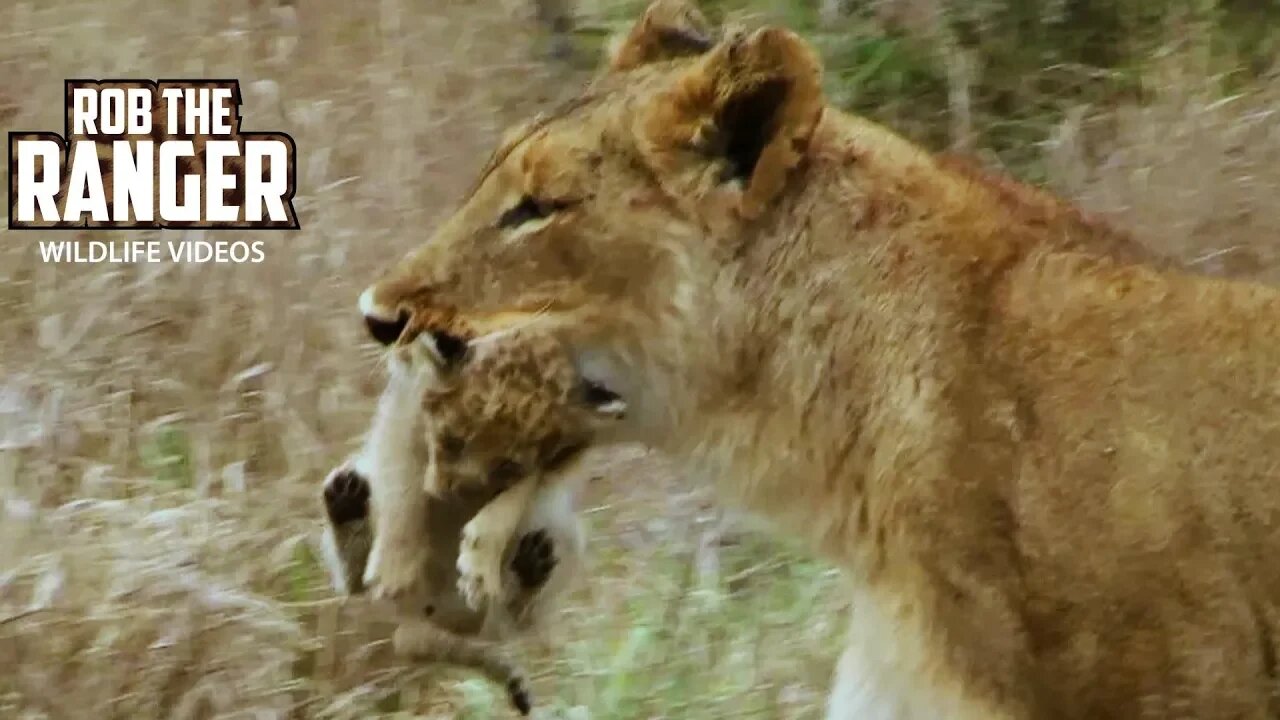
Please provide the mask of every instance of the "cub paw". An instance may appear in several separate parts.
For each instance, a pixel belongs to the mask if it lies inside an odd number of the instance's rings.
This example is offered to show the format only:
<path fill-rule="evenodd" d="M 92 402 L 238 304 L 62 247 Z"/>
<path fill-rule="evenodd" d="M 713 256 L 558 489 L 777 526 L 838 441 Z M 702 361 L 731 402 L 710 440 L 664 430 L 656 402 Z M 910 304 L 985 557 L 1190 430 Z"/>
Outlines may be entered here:
<path fill-rule="evenodd" d="M 372 590 L 373 600 L 390 603 L 398 608 L 416 604 L 419 597 L 424 569 L 423 563 L 414 558 L 397 558 L 393 561 L 384 560 L 376 566 L 370 564 L 374 571 L 371 576 L 366 576 L 366 583 Z"/>
<path fill-rule="evenodd" d="M 332 472 L 323 485 L 323 500 L 327 515 L 335 526 L 366 519 L 369 512 L 370 486 L 367 480 L 360 474 L 348 467 L 341 467 Z"/>
<path fill-rule="evenodd" d="M 363 578 L 363 583 L 370 593 L 374 601 L 388 604 L 400 611 L 407 611 L 421 600 L 423 579 L 426 568 L 426 559 L 423 553 L 410 551 L 405 548 L 399 548 L 392 552 L 388 552 L 388 546 L 375 540 Z"/>
<path fill-rule="evenodd" d="M 510 563 L 510 568 L 524 590 L 534 590 L 545 584 L 559 562 L 555 554 L 554 542 L 545 530 L 536 530 L 527 533 L 520 538 Z"/>
<path fill-rule="evenodd" d="M 459 574 L 458 590 L 470 608 L 479 611 L 484 607 L 488 599 L 499 597 L 502 591 L 501 574 L 501 561 L 502 545 L 481 528 L 469 523 L 463 531 L 456 567 Z"/>

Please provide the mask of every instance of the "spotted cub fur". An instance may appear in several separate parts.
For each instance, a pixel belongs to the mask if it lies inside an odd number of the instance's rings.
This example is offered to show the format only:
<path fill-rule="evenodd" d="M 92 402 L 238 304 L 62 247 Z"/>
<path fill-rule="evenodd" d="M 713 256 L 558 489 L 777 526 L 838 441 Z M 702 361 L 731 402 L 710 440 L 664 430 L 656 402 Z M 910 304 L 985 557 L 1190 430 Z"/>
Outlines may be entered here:
<path fill-rule="evenodd" d="M 424 660 L 453 662 L 473 666 L 506 684 L 517 707 L 529 705 L 522 673 L 478 640 L 507 639 L 540 626 L 539 619 L 580 573 L 584 541 L 575 506 L 583 475 L 571 471 L 577 458 L 626 408 L 618 397 L 582 380 L 555 338 L 517 333 L 443 353 L 433 345 L 427 358 L 409 347 L 389 357 L 390 378 L 362 450 L 328 476 L 323 490 L 332 572 L 338 584 L 349 593 L 369 592 L 394 609 L 402 623 L 395 642 L 401 651 Z"/>

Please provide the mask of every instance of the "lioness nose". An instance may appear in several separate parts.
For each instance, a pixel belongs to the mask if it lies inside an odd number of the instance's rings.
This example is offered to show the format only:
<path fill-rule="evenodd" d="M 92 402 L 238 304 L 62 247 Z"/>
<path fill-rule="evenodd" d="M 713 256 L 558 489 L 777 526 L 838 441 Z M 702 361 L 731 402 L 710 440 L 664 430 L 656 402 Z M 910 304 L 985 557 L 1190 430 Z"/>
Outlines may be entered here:
<path fill-rule="evenodd" d="M 392 321 L 371 315 L 365 315 L 366 326 L 370 334 L 376 341 L 385 346 L 395 343 L 401 335 L 409 320 L 409 313 L 401 312 Z"/>
<path fill-rule="evenodd" d="M 372 337 L 382 345 L 388 346 L 396 342 L 403 332 L 410 319 L 409 313 L 402 311 L 389 311 L 377 307 L 373 300 L 373 287 L 362 292 L 359 303 L 359 307 L 364 317 L 367 329 Z"/>

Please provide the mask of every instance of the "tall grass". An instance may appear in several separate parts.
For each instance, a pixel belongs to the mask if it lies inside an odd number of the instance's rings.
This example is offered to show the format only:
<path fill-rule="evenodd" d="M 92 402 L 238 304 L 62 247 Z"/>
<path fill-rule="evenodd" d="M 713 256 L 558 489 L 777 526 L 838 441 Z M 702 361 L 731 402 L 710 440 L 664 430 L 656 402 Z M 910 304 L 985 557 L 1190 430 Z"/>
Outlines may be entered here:
<path fill-rule="evenodd" d="M 1052 184 L 1084 205 L 1133 230 L 1149 244 L 1181 259 L 1193 268 L 1207 273 L 1280 282 L 1280 208 L 1275 199 L 1280 191 L 1280 74 L 1260 84 L 1228 89 L 1222 77 L 1208 74 L 1183 55 L 1167 59 L 1147 77 L 1149 98 L 1142 104 L 1126 103 L 1101 114 L 1083 106 L 1068 114 L 1043 144 Z"/>

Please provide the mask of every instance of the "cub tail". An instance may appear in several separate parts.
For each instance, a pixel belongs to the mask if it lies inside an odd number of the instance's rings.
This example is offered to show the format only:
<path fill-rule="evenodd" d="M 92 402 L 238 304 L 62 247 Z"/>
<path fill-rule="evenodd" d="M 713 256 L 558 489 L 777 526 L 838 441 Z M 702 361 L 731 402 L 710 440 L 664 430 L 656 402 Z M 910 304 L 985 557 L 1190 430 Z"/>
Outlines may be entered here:
<path fill-rule="evenodd" d="M 395 631 L 393 642 L 396 652 L 419 662 L 452 664 L 477 670 L 505 689 L 512 705 L 522 716 L 529 716 L 532 705 L 526 675 L 519 667 L 505 657 L 495 645 L 472 638 L 460 636 L 424 621 L 403 624 Z"/>

